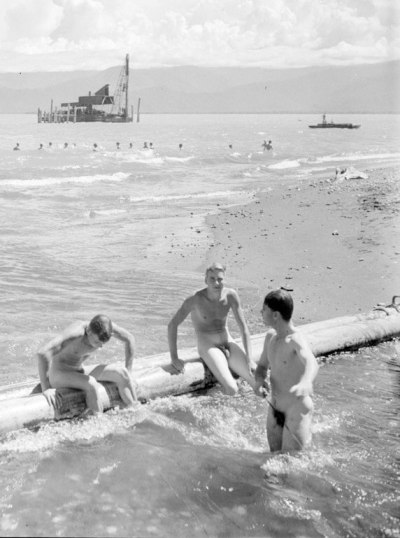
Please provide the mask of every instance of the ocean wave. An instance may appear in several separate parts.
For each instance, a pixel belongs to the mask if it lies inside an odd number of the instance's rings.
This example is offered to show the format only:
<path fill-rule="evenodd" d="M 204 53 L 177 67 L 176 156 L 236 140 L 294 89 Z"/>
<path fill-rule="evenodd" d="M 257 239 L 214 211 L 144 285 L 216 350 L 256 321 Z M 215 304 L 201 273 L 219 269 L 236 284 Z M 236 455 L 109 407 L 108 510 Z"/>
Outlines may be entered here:
<path fill-rule="evenodd" d="M 88 217 L 92 218 L 98 215 L 101 216 L 110 216 L 122 214 L 127 212 L 127 210 L 123 209 L 117 209 L 103 210 L 91 209 L 88 213 Z"/>
<path fill-rule="evenodd" d="M 396 159 L 400 158 L 400 152 L 395 152 L 393 153 L 388 153 L 366 154 L 359 154 L 353 153 L 338 155 L 330 155 L 316 158 L 312 160 L 310 159 L 305 159 L 304 162 L 311 163 L 329 162 L 342 161 L 354 161 L 369 160 L 390 159 L 394 158 Z"/>
<path fill-rule="evenodd" d="M 285 169 L 296 168 L 300 166 L 301 164 L 299 160 L 285 160 L 271 165 L 270 165 L 266 168 L 271 169 Z"/>
<path fill-rule="evenodd" d="M 140 150 L 135 153 L 130 153 L 112 152 L 109 154 L 116 156 L 119 161 L 125 162 L 146 164 L 155 165 L 159 165 L 165 162 L 164 158 L 157 156 L 151 148 L 147 150 Z"/>
<path fill-rule="evenodd" d="M 303 165 L 311 165 L 326 164 L 338 162 L 360 161 L 371 160 L 380 161 L 378 160 L 396 159 L 400 159 L 400 153 L 396 152 L 392 153 L 361 154 L 352 153 L 337 155 L 328 155 L 317 157 L 304 157 L 292 160 L 286 159 L 277 163 L 271 164 L 266 167 L 269 169 L 275 170 L 297 168 Z"/>
<path fill-rule="evenodd" d="M 44 424 L 36 431 L 28 429 L 23 429 L 7 433 L 0 443 L 0 454 L 37 452 L 56 448 L 63 443 L 74 443 L 85 442 L 89 444 L 112 434 L 121 433 L 131 430 L 135 426 L 147 419 L 151 413 L 149 406 L 140 406 L 127 409 L 115 409 L 101 415 L 82 418 L 78 417 L 67 421 L 48 422 Z"/>
<path fill-rule="evenodd" d="M 165 157 L 165 160 L 168 162 L 187 162 L 195 158 L 193 157 L 195 156 L 189 156 L 187 157 L 181 157 L 183 158 L 177 157 Z"/>
<path fill-rule="evenodd" d="M 131 175 L 128 173 L 118 172 L 112 175 L 100 174 L 89 176 L 80 176 L 58 177 L 53 177 L 29 179 L 6 179 L 0 181 L 0 186 L 4 187 L 5 186 L 20 188 L 35 188 L 52 185 L 60 185 L 73 183 L 88 184 L 104 181 L 118 182 L 126 179 Z"/>
<path fill-rule="evenodd" d="M 151 196 L 139 197 L 129 197 L 129 202 L 161 202 L 177 200 L 194 199 L 208 198 L 219 197 L 228 197 L 250 195 L 254 194 L 254 191 L 215 191 L 213 192 L 208 192 L 192 194 L 166 195 Z"/>

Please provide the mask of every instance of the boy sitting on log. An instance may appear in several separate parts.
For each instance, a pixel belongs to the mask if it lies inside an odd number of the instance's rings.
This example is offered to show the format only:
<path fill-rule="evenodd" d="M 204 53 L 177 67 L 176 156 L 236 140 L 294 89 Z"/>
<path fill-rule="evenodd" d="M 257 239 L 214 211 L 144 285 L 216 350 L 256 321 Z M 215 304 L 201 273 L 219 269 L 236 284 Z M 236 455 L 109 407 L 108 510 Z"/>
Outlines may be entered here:
<path fill-rule="evenodd" d="M 134 350 L 134 337 L 129 332 L 113 323 L 107 316 L 97 315 L 89 322 L 77 322 L 71 325 L 61 334 L 55 337 L 38 351 L 38 362 L 39 374 L 42 391 L 49 404 L 56 406 L 61 403 L 57 397 L 56 388 L 71 388 L 83 390 L 86 395 L 87 406 L 93 412 L 102 412 L 103 408 L 98 391 L 98 381 L 105 381 L 114 382 L 117 386 L 121 398 L 127 406 L 132 406 L 137 399 L 136 392 L 130 376 Z M 84 370 L 82 363 L 93 353 L 109 341 L 112 336 L 123 342 L 125 346 L 125 367 L 102 364 Z"/>

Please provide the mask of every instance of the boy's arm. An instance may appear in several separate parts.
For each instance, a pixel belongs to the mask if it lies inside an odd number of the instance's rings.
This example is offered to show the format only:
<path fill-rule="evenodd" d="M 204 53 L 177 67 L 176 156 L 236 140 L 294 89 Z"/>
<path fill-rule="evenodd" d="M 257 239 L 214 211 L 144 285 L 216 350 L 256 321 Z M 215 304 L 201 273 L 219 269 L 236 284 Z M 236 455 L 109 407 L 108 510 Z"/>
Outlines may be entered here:
<path fill-rule="evenodd" d="M 297 384 L 291 387 L 290 392 L 295 394 L 298 397 L 302 397 L 311 396 L 313 392 L 313 382 L 317 375 L 319 368 L 317 361 L 308 344 L 304 336 L 299 333 L 297 333 L 293 340 L 294 345 L 297 356 L 304 366 L 304 372 Z"/>
<path fill-rule="evenodd" d="M 250 370 L 252 360 L 252 356 L 251 339 L 249 330 L 246 323 L 243 311 L 241 306 L 240 299 L 236 291 L 232 290 L 229 295 L 230 303 L 235 319 L 238 325 L 240 331 L 245 352 L 248 364 Z"/>
<path fill-rule="evenodd" d="M 112 325 L 113 329 L 112 332 L 112 336 L 123 342 L 125 346 L 125 365 L 129 372 L 131 371 L 134 354 L 135 340 L 133 335 L 128 331 L 114 323 Z"/>
<path fill-rule="evenodd" d="M 185 300 L 181 306 L 173 317 L 168 324 L 168 341 L 171 360 L 172 366 L 180 373 L 184 373 L 184 361 L 178 358 L 177 343 L 177 337 L 178 327 L 187 317 L 191 311 L 193 307 L 194 299 L 194 295 Z"/>
<path fill-rule="evenodd" d="M 256 368 L 255 375 L 255 385 L 254 392 L 259 396 L 264 397 L 264 392 L 261 388 L 265 385 L 268 368 L 270 367 L 268 356 L 268 346 L 271 335 L 269 332 L 267 332 L 264 343 L 263 350 Z"/>

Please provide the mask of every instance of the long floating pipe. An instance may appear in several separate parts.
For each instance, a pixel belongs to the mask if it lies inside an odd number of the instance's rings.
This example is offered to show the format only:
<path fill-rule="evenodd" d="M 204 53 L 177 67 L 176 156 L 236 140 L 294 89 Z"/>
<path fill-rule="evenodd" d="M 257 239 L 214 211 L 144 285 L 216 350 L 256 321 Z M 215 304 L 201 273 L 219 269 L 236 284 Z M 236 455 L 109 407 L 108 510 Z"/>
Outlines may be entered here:
<path fill-rule="evenodd" d="M 400 336 L 400 307 L 398 297 L 394 297 L 391 305 L 377 308 L 368 313 L 331 319 L 299 326 L 306 336 L 314 354 L 318 357 L 374 344 Z M 61 397 L 62 403 L 59 410 L 50 405 L 41 393 L 32 393 L 32 384 L 22 383 L 0 388 L 0 434 L 26 427 L 31 427 L 46 421 L 70 418 L 81 414 L 86 408 L 85 396 L 83 391 L 71 389 L 61 389 L 57 391 Z M 169 354 L 165 353 L 134 360 L 133 375 L 138 385 L 138 395 L 140 399 L 151 399 L 187 393 L 210 387 L 216 382 L 198 356 L 196 348 L 182 350 L 180 357 L 186 361 L 185 374 L 172 375 Z M 99 391 L 102 403 L 105 410 L 122 405 L 116 386 L 112 383 L 101 383 Z M 251 337 L 254 356 L 259 357 L 263 347 L 265 334 L 258 334 Z"/>

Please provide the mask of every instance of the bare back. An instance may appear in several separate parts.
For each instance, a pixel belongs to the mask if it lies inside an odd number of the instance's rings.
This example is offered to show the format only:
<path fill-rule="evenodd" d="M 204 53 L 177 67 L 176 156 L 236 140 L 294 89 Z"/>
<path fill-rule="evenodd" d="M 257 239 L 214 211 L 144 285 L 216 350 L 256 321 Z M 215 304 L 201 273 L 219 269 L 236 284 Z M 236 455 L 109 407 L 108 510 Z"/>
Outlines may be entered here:
<path fill-rule="evenodd" d="M 87 323 L 83 322 L 77 322 L 69 327 L 59 336 L 50 341 L 43 351 L 50 353 L 52 358 L 50 366 L 51 370 L 80 370 L 83 363 L 95 350 L 85 339 L 85 331 L 87 327 Z"/>

